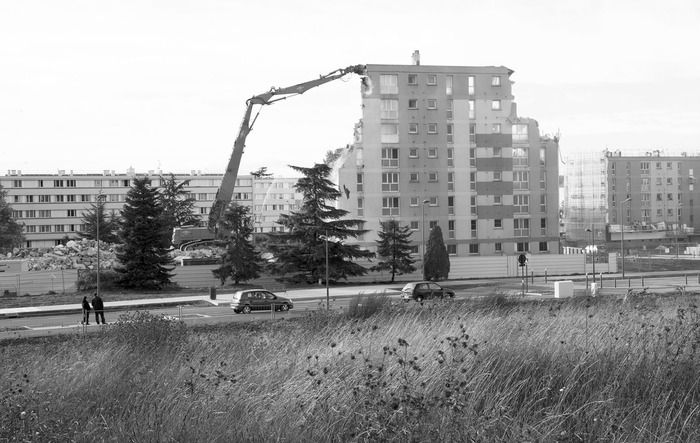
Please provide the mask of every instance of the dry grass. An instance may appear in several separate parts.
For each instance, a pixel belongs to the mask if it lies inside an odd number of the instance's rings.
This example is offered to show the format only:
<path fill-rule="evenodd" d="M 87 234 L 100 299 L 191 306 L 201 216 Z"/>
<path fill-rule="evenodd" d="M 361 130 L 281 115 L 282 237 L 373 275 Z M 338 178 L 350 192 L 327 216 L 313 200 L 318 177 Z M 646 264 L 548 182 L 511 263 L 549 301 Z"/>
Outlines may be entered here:
<path fill-rule="evenodd" d="M 699 441 L 700 318 L 693 298 L 672 297 L 628 303 L 583 299 L 562 302 L 517 304 L 499 297 L 476 304 L 449 302 L 392 305 L 385 303 L 371 313 L 356 311 L 353 317 L 318 313 L 301 320 L 187 329 L 176 323 L 145 315 L 96 336 L 5 342 L 0 349 L 1 394 L 0 439 L 30 440 L 123 441 L 587 441 Z"/>

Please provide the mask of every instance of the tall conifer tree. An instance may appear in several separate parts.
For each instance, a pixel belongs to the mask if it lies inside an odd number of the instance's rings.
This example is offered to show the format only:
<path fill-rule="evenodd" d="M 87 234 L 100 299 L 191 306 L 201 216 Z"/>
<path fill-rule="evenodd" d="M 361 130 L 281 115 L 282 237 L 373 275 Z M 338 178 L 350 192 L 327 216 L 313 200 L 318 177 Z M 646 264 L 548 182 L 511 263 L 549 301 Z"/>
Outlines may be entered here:
<path fill-rule="evenodd" d="M 413 265 L 414 261 L 411 255 L 411 251 L 410 238 L 412 234 L 408 226 L 402 226 L 395 220 L 392 219 L 381 223 L 381 231 L 378 232 L 379 238 L 377 241 L 377 254 L 380 260 L 372 269 L 374 271 L 389 271 L 391 274 L 391 282 L 394 282 L 396 274 L 412 273 L 416 269 Z"/>

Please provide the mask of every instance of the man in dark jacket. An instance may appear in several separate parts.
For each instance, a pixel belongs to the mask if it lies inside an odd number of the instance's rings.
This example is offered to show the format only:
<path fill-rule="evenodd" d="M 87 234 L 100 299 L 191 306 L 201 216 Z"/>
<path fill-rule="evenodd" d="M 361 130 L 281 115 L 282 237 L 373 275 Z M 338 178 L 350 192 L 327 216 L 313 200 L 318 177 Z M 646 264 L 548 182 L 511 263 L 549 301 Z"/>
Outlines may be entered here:
<path fill-rule="evenodd" d="M 85 325 L 89 325 L 89 316 L 90 310 L 91 308 L 86 296 L 83 298 L 82 305 L 83 320 L 81 323 Z"/>
<path fill-rule="evenodd" d="M 92 306 L 95 312 L 95 319 L 97 324 L 100 324 L 100 319 L 101 317 L 102 324 L 106 324 L 104 314 L 104 307 L 103 302 L 99 295 L 96 292 L 92 301 Z"/>

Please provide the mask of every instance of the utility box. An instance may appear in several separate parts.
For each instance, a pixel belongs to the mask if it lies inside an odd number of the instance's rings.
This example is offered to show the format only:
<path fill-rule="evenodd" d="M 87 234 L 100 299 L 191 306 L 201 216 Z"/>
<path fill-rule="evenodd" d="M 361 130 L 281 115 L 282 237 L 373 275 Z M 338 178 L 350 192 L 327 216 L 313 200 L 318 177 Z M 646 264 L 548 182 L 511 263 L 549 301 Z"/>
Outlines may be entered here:
<path fill-rule="evenodd" d="M 573 281 L 559 281 L 554 283 L 554 298 L 560 298 L 573 297 L 574 291 L 574 285 Z"/>

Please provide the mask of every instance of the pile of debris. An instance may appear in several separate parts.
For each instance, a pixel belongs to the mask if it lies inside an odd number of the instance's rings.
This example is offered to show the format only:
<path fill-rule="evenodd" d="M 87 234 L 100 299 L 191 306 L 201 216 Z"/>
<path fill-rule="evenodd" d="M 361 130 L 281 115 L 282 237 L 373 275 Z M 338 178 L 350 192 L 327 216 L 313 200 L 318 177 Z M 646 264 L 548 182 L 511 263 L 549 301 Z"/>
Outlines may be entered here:
<path fill-rule="evenodd" d="M 58 245 L 48 250 L 26 249 L 16 249 L 6 257 L 0 257 L 15 260 L 24 260 L 28 263 L 27 270 L 32 271 L 69 269 L 97 269 L 97 243 L 94 239 L 69 240 L 65 245 Z M 172 250 L 170 254 L 176 264 L 183 265 L 183 260 L 210 260 L 217 261 L 225 251 L 219 247 L 218 248 L 198 249 L 191 251 Z M 116 255 L 116 247 L 119 245 L 100 242 L 100 269 L 112 269 L 118 262 Z"/>

